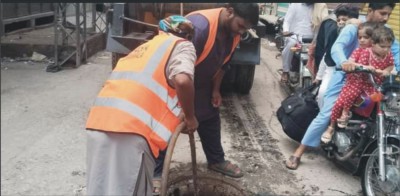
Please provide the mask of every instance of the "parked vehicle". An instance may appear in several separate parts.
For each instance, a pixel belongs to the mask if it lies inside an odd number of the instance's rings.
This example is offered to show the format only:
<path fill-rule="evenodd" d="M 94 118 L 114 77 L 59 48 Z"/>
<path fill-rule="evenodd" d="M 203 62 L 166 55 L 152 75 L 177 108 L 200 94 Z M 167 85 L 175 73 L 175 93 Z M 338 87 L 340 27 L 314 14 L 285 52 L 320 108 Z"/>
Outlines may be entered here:
<path fill-rule="evenodd" d="M 363 98 L 360 106 L 352 109 L 352 115 L 347 128 L 343 129 L 336 128 L 332 141 L 327 144 L 322 144 L 322 149 L 326 152 L 328 157 L 332 159 L 337 163 L 346 168 L 355 175 L 360 175 L 363 193 L 368 196 L 379 195 L 396 195 L 400 193 L 400 75 L 391 75 L 385 79 L 382 85 L 377 85 L 374 80 L 371 73 L 365 70 L 358 70 L 368 73 L 371 81 L 379 93 L 368 96 L 362 96 Z"/>
<path fill-rule="evenodd" d="M 282 35 L 283 29 L 283 25 L 284 17 L 278 17 L 277 21 L 276 21 L 274 29 L 275 29 L 275 44 L 280 53 L 281 52 L 282 52 L 284 48 L 285 41 L 285 37 Z M 276 56 L 277 57 L 281 55 L 281 53 Z"/>
<path fill-rule="evenodd" d="M 224 3 L 186 3 L 182 4 L 176 3 L 113 3 L 108 18 L 110 29 L 108 35 L 106 49 L 112 53 L 112 66 L 114 67 L 119 59 L 127 54 L 141 44 L 155 36 L 158 32 L 158 21 L 170 15 L 177 14 L 181 14 L 185 15 L 192 11 L 212 8 L 223 7 Z M 234 89 L 240 93 L 247 94 L 251 90 L 253 83 L 255 71 L 255 65 L 260 64 L 261 38 L 266 34 L 265 25 L 259 22 L 257 27 L 253 27 L 255 31 L 249 31 L 241 36 L 241 41 L 231 58 L 230 65 L 231 69 L 226 72 L 221 86 L 222 90 L 227 89 Z"/>
<path fill-rule="evenodd" d="M 288 82 L 289 87 L 294 88 L 298 87 L 303 88 L 311 86 L 312 82 L 313 75 L 307 67 L 306 65 L 308 60 L 308 49 L 311 43 L 312 39 L 304 38 L 297 34 L 290 33 L 284 36 L 280 30 L 275 37 L 276 46 L 280 52 L 276 57 L 281 56 L 281 52 L 283 51 L 285 44 L 285 38 L 293 36 L 297 39 L 297 44 L 293 47 L 291 49 L 294 53 L 289 74 L 289 84 Z M 275 27 L 282 30 L 282 26 Z M 283 21 L 279 24 L 282 25 Z"/>

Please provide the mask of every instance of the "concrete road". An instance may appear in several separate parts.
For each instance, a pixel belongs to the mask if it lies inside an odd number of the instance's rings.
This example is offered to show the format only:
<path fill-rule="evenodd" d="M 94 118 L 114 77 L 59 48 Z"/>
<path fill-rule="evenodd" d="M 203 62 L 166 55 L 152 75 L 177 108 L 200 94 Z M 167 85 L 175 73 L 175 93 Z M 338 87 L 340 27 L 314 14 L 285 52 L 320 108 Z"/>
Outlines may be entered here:
<path fill-rule="evenodd" d="M 17 62 L 8 63 L 4 61 L 1 66 L 1 195 L 80 195 L 84 189 L 85 183 L 85 140 L 85 132 L 84 127 L 89 108 L 111 70 L 109 53 L 101 52 L 91 59 L 89 64 L 83 65 L 77 69 L 66 69 L 57 73 L 49 73 L 45 71 L 46 63 Z"/>
<path fill-rule="evenodd" d="M 84 126 L 88 111 L 98 92 L 111 71 L 110 61 L 111 55 L 106 52 L 100 52 L 90 59 L 88 64 L 83 65 L 77 69 L 66 69 L 57 73 L 48 73 L 44 71 L 46 65 L 42 63 L 18 62 L 2 62 L 1 69 L 1 195 L 85 195 L 85 133 Z M 221 108 L 223 145 L 225 150 L 226 158 L 239 165 L 245 172 L 245 177 L 235 180 L 254 195 L 360 195 L 361 188 L 359 179 L 340 169 L 324 157 L 320 150 L 316 149 L 306 153 L 298 170 L 292 171 L 286 169 L 283 163 L 298 145 L 284 134 L 275 114 L 280 102 L 287 95 L 278 82 L 279 77 L 277 71 L 281 64 L 280 59 L 274 59 L 277 51 L 268 45 L 268 40 L 262 39 L 262 63 L 257 66 L 253 89 L 249 95 L 226 94 Z M 190 154 L 187 136 L 182 134 L 179 139 L 173 156 L 172 169 L 186 170 L 190 168 Z M 196 134 L 197 159 L 201 170 L 206 170 L 205 157 Z"/>

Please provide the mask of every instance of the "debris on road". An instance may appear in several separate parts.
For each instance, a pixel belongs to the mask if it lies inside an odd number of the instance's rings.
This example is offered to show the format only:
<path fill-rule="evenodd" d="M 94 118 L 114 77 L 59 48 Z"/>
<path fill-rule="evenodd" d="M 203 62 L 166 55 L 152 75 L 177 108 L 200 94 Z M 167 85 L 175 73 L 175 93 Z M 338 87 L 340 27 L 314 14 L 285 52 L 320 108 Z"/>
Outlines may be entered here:
<path fill-rule="evenodd" d="M 46 59 L 47 57 L 45 55 L 35 52 L 33 52 L 31 59 L 33 61 L 42 61 Z"/>

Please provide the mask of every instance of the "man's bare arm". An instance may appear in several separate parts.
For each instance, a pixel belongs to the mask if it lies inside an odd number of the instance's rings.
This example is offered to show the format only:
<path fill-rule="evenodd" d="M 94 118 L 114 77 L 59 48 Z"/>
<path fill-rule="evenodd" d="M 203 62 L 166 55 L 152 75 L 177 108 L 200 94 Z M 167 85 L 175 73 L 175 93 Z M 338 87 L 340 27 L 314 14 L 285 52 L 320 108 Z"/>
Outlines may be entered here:
<path fill-rule="evenodd" d="M 188 132 L 193 132 L 197 129 L 198 125 L 197 118 L 196 120 L 194 109 L 194 83 L 190 76 L 186 74 L 182 73 L 175 75 L 175 76 L 172 80 L 174 84 L 177 94 L 179 100 L 184 114 L 185 114 L 185 120 Z"/>

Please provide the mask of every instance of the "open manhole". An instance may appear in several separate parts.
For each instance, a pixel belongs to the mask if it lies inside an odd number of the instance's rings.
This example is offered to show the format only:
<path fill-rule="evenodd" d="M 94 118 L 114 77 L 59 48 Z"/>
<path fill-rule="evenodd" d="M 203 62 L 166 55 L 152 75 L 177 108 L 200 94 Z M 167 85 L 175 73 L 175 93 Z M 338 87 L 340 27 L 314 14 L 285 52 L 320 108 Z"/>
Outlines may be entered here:
<path fill-rule="evenodd" d="M 197 195 L 200 196 L 243 196 L 247 195 L 245 191 L 239 184 L 232 180 L 222 176 L 213 176 L 205 174 L 198 174 L 197 180 L 198 188 Z M 194 192 L 193 177 L 189 174 L 183 175 L 175 177 L 169 180 L 167 194 L 169 196 L 191 196 L 195 195 Z"/>

